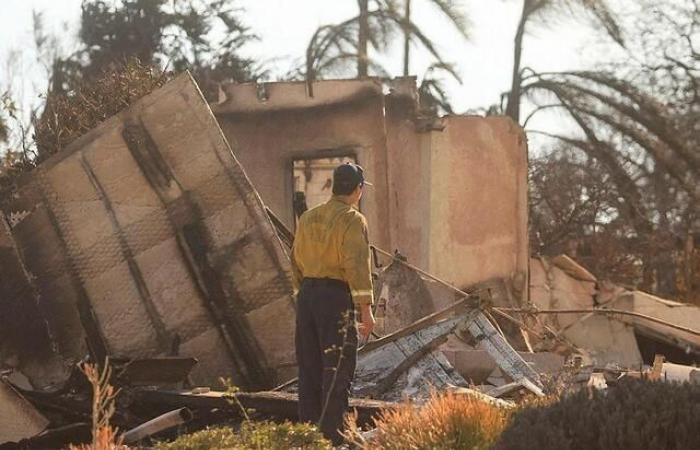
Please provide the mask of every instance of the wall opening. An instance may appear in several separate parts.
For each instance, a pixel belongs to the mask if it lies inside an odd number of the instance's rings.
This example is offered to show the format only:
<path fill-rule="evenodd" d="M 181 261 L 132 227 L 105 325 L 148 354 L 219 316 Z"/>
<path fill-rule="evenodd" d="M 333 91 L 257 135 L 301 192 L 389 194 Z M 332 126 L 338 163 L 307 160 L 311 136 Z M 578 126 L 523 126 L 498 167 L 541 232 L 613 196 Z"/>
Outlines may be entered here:
<path fill-rule="evenodd" d="M 332 195 L 332 182 L 333 170 L 339 165 L 347 162 L 356 163 L 356 158 L 352 153 L 338 156 L 295 159 L 292 164 L 294 189 L 293 194 L 293 211 L 296 223 L 300 215 L 306 210 L 319 205 L 327 201 Z"/>
<path fill-rule="evenodd" d="M 644 362 L 649 365 L 653 365 L 654 358 L 656 354 L 661 354 L 665 356 L 666 361 L 678 364 L 693 365 L 700 363 L 700 353 L 691 349 L 684 349 L 682 345 L 674 345 L 668 342 L 665 342 L 649 333 L 640 332 L 639 330 L 635 330 L 634 333 L 637 340 L 640 352 Z"/>

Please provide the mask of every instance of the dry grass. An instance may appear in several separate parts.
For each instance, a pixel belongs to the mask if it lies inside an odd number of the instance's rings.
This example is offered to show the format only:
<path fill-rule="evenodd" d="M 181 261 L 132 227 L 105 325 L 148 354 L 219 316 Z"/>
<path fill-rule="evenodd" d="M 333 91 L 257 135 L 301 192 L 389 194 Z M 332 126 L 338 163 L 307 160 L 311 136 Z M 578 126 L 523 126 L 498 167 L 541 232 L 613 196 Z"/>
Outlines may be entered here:
<path fill-rule="evenodd" d="M 48 95 L 45 111 L 35 125 L 35 138 L 39 162 L 60 151 L 73 141 L 112 116 L 129 107 L 132 103 L 160 87 L 167 81 L 167 75 L 159 69 L 142 64 L 136 59 L 131 59 L 115 69 L 104 73 L 98 79 L 83 83 L 78 89 L 65 95 Z"/>
<path fill-rule="evenodd" d="M 12 194 L 16 191 L 18 178 L 24 173 L 31 171 L 41 162 L 64 149 L 69 144 L 101 123 L 126 108 L 139 99 L 165 84 L 169 78 L 168 74 L 156 68 L 142 64 L 136 59 L 131 59 L 112 70 L 105 72 L 95 80 L 85 81 L 77 89 L 66 94 L 48 94 L 44 111 L 34 123 L 33 142 L 22 143 L 24 148 L 16 149 L 0 158 L 0 205 L 12 198 Z"/>
<path fill-rule="evenodd" d="M 442 450 L 478 450 L 490 448 L 496 441 L 508 422 L 510 413 L 494 406 L 470 397 L 451 393 L 438 393 L 434 392 L 428 402 L 419 408 L 409 403 L 404 403 L 397 408 L 383 413 L 375 422 L 376 430 L 371 440 L 367 440 L 362 437 L 353 416 L 347 421 L 348 439 L 362 449 L 392 450 L 421 449 Z"/>
<path fill-rule="evenodd" d="M 118 393 L 109 383 L 109 379 L 111 374 L 111 370 L 107 363 L 101 373 L 96 365 L 88 364 L 83 364 L 81 368 L 91 385 L 93 390 L 92 405 L 92 430 L 93 442 L 89 444 L 85 444 L 76 446 L 72 445 L 68 448 L 71 450 L 122 450 L 128 448 L 121 443 L 121 439 L 118 435 L 118 430 L 110 425 L 110 420 L 115 411 L 115 399 Z"/>

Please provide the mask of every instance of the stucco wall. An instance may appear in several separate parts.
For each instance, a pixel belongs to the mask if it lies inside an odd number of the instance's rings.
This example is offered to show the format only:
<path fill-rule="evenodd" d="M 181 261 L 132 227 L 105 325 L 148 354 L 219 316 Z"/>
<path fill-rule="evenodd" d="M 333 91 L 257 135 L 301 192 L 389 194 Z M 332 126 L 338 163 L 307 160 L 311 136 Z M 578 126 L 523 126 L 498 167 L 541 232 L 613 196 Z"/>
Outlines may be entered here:
<path fill-rule="evenodd" d="M 430 196 L 429 205 L 430 217 L 428 270 L 460 286 L 466 286 L 493 278 L 523 277 L 527 272 L 528 253 L 527 232 L 527 156 L 525 138 L 521 128 L 505 117 L 450 116 L 443 119 L 444 129 L 430 132 Z"/>
<path fill-rule="evenodd" d="M 391 244 L 391 250 L 398 249 L 411 263 L 427 269 L 429 262 L 429 249 L 428 232 L 430 228 L 430 184 L 431 180 L 430 161 L 430 132 L 417 132 L 415 120 L 415 107 L 405 96 L 401 97 L 387 95 L 386 122 L 387 137 L 389 197 L 388 208 L 390 215 L 389 228 Z"/>
<path fill-rule="evenodd" d="M 297 83 L 275 83 L 270 90 L 268 100 L 259 103 L 268 107 L 260 111 L 249 103 L 214 106 L 213 110 L 236 156 L 264 201 L 289 227 L 293 226 L 293 209 L 292 160 L 300 158 L 323 157 L 348 153 L 355 154 L 358 162 L 366 169 L 366 177 L 374 183 L 362 199 L 361 209 L 368 219 L 370 226 L 370 239 L 379 245 L 388 246 L 389 242 L 386 179 L 387 171 L 383 97 L 380 86 L 373 80 L 350 83 L 354 91 L 344 91 L 343 82 L 325 82 L 318 84 L 314 98 L 308 97 L 303 90 L 299 92 Z M 248 98 L 255 89 L 255 85 L 236 85 L 228 88 L 228 93 L 236 98 Z M 333 98 L 344 101 L 338 104 L 331 102 Z M 325 95 L 329 101 L 321 101 Z"/>

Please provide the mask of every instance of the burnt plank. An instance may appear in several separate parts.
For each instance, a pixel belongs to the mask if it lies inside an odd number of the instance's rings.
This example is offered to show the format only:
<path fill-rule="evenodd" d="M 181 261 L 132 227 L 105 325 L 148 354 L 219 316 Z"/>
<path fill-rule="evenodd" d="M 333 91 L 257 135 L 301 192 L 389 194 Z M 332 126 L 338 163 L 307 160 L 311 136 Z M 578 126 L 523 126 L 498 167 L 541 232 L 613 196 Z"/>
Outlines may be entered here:
<path fill-rule="evenodd" d="M 148 390 L 141 390 L 136 393 L 139 402 L 155 405 L 161 408 L 165 407 L 172 408 L 186 407 L 195 410 L 211 410 L 216 409 L 228 411 L 232 416 L 240 416 L 240 407 L 254 410 L 257 414 L 271 418 L 279 419 L 298 420 L 298 394 L 274 391 L 248 392 L 239 392 L 234 394 L 218 391 L 208 391 L 200 393 L 189 390 L 178 391 Z M 358 421 L 362 424 L 370 423 L 372 418 L 377 417 L 382 411 L 396 407 L 395 403 L 367 399 L 349 398 L 349 410 L 356 410 L 358 414 Z"/>

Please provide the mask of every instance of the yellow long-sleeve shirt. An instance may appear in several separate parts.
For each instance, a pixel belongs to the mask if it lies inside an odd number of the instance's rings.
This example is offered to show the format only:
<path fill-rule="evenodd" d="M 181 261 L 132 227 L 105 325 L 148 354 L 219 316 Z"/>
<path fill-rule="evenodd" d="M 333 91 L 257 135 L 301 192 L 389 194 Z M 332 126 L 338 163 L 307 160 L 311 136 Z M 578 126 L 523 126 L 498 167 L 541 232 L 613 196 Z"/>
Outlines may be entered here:
<path fill-rule="evenodd" d="M 309 210 L 301 215 L 297 228 L 292 253 L 292 263 L 294 279 L 294 289 L 298 290 L 303 278 L 331 278 L 347 282 L 355 305 L 373 304 L 373 298 L 370 253 L 366 219 L 360 212 L 334 196 L 327 202 Z"/>

